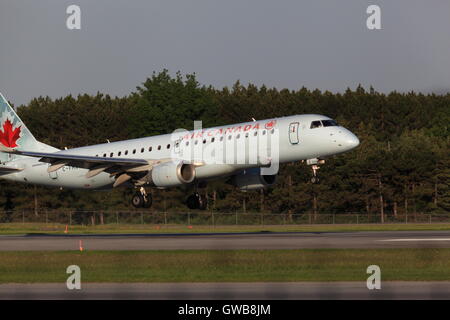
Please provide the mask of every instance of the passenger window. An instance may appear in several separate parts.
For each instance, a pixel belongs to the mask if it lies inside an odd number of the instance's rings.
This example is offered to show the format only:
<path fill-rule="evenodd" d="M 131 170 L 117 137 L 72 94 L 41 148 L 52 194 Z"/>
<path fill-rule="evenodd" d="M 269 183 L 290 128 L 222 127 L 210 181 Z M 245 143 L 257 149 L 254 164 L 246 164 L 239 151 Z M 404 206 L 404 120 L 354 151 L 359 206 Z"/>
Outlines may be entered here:
<path fill-rule="evenodd" d="M 158 148 L 158 150 L 161 150 L 161 145 L 159 145 Z"/>
<path fill-rule="evenodd" d="M 126 150 L 125 153 L 125 155 L 128 155 L 128 150 Z"/>
<path fill-rule="evenodd" d="M 134 149 L 133 152 L 134 155 L 136 153 L 136 149 Z"/>
<path fill-rule="evenodd" d="M 110 154 L 110 157 L 113 157 L 114 153 L 112 151 Z"/>
<path fill-rule="evenodd" d="M 170 144 L 168 144 L 167 147 L 167 149 L 170 149 Z"/>
<path fill-rule="evenodd" d="M 214 136 L 212 139 L 211 137 L 211 142 L 212 144 L 215 140 Z"/>
<path fill-rule="evenodd" d="M 144 148 L 141 148 L 141 153 L 145 152 L 144 151 Z"/>
<path fill-rule="evenodd" d="M 105 154 L 104 152 L 103 157 L 106 157 L 106 153 Z"/>
<path fill-rule="evenodd" d="M 310 128 L 312 129 L 315 128 L 321 127 L 322 125 L 321 121 L 312 121 L 311 124 Z"/>
<path fill-rule="evenodd" d="M 118 156 L 121 156 L 121 151 L 119 151 L 118 154 Z"/>
<path fill-rule="evenodd" d="M 149 147 L 149 152 L 153 151 L 152 150 L 152 146 Z"/>

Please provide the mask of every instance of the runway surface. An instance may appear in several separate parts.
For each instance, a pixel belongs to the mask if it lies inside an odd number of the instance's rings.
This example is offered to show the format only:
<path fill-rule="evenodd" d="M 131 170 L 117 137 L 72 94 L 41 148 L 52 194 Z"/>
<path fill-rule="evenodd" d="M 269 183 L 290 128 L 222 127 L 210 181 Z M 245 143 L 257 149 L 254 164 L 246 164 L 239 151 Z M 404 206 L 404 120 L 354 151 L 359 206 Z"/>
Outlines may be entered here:
<path fill-rule="evenodd" d="M 82 284 L 81 290 L 68 290 L 64 284 L 8 284 L 0 285 L 0 299 L 118 299 L 131 299 L 136 300 L 140 299 L 189 300 L 257 300 L 270 299 L 274 300 L 331 299 L 358 299 L 362 300 L 373 299 L 450 299 L 450 282 L 382 282 L 379 290 L 368 290 L 365 282 L 290 282 L 288 283 L 170 283 L 100 284 L 94 283 Z"/>
<path fill-rule="evenodd" d="M 177 250 L 200 249 L 212 250 L 235 249 L 294 249 L 319 248 L 450 248 L 450 231 L 374 231 L 372 232 L 291 232 L 281 233 L 271 232 L 249 233 L 173 234 L 137 234 L 93 235 L 34 235 L 12 236 L 0 236 L 0 251 L 27 251 L 46 250 L 50 251 L 69 250 L 79 250 L 80 240 L 84 250 Z"/>

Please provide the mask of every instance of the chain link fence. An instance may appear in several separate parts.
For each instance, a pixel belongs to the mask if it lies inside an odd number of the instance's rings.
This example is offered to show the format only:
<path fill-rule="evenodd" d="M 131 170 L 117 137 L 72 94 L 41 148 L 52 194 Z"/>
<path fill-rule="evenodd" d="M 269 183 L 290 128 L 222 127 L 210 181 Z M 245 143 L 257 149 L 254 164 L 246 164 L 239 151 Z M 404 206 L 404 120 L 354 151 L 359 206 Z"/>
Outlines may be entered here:
<path fill-rule="evenodd" d="M 450 223 L 450 214 L 423 214 L 393 215 L 365 214 L 357 213 L 335 214 L 319 214 L 305 213 L 301 214 L 271 213 L 242 213 L 236 212 L 232 213 L 210 212 L 161 212 L 139 211 L 78 211 L 56 210 L 41 210 L 37 212 L 25 210 L 0 211 L 0 223 L 42 223 L 55 224 L 82 225 L 127 224 L 197 225 L 303 225 L 326 224 L 383 224 L 398 223 Z"/>

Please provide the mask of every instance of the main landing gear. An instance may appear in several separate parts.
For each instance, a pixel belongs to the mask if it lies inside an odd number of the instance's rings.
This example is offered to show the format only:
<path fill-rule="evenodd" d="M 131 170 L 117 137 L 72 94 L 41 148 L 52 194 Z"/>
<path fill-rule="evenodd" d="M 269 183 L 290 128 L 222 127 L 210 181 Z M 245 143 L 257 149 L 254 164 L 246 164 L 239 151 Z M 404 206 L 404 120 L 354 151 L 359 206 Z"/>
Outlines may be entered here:
<path fill-rule="evenodd" d="M 207 201 L 206 196 L 202 195 L 201 195 L 197 192 L 195 192 L 187 198 L 186 203 L 189 209 L 193 210 L 195 209 L 206 210 L 207 206 Z"/>
<path fill-rule="evenodd" d="M 134 193 L 131 200 L 132 204 L 135 208 L 150 208 L 152 204 L 152 195 L 146 192 L 145 188 L 141 187 L 139 190 Z M 189 209 L 193 210 L 197 209 L 202 210 L 206 210 L 207 206 L 207 199 L 205 195 L 201 195 L 197 192 L 192 193 L 186 200 L 186 204 Z"/>
<path fill-rule="evenodd" d="M 136 208 L 150 208 L 152 204 L 152 198 L 151 193 L 147 194 L 145 189 L 146 188 L 142 187 L 138 190 L 140 191 L 135 192 L 132 198 L 132 205 Z"/>
<path fill-rule="evenodd" d="M 131 203 L 134 207 L 138 209 L 143 208 L 150 208 L 152 205 L 152 197 L 151 193 L 147 193 L 143 186 L 139 190 L 134 193 L 131 199 Z M 193 210 L 197 209 L 202 210 L 206 210 L 207 205 L 207 201 L 206 196 L 202 195 L 197 192 L 192 193 L 186 200 L 186 204 L 189 209 Z"/>

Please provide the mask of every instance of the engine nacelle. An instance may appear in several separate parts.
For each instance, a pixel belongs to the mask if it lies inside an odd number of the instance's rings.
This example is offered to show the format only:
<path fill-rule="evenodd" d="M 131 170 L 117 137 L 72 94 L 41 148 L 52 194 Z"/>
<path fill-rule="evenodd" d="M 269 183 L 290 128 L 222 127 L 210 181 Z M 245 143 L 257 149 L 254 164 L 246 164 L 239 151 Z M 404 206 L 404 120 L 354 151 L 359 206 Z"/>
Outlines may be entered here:
<path fill-rule="evenodd" d="M 248 169 L 239 174 L 234 176 L 231 181 L 232 184 L 239 188 L 243 191 L 254 190 L 265 188 L 272 185 L 276 183 L 276 175 L 261 175 L 261 168 L 251 168 L 253 169 Z"/>
<path fill-rule="evenodd" d="M 151 171 L 147 174 L 146 178 L 147 182 L 158 187 L 172 187 L 190 183 L 195 179 L 195 168 L 193 164 L 185 163 L 181 161 L 177 163 L 170 161 L 154 166 Z"/>

